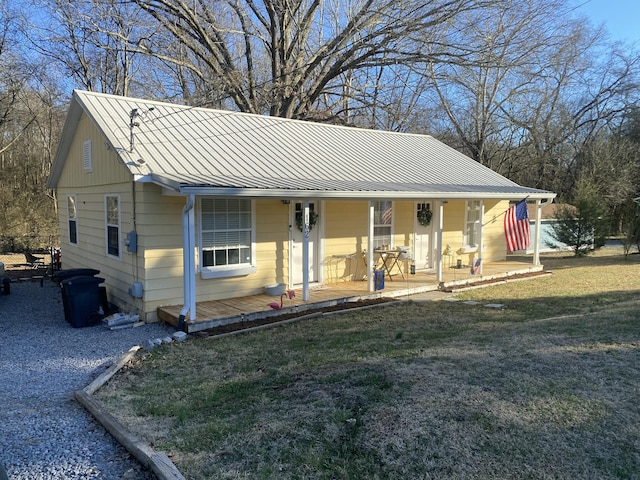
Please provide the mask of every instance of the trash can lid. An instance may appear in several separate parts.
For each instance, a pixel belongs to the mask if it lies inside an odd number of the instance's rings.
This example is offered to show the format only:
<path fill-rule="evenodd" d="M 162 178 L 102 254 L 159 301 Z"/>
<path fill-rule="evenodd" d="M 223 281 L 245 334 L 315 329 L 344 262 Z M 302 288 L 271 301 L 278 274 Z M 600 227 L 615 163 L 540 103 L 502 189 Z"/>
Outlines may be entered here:
<path fill-rule="evenodd" d="M 104 278 L 91 276 L 75 276 L 70 278 L 66 279 L 61 282 L 61 285 L 65 286 L 85 284 L 99 284 L 104 282 L 105 280 Z"/>

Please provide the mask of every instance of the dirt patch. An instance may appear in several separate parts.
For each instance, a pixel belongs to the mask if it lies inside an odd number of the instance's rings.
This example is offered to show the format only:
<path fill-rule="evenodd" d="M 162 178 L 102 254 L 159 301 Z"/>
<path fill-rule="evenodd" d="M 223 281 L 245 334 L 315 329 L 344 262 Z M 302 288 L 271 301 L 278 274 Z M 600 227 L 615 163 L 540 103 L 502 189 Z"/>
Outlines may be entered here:
<path fill-rule="evenodd" d="M 247 329 L 302 317 L 318 313 L 322 314 L 327 313 L 352 309 L 394 302 L 398 300 L 393 298 L 382 297 L 373 299 L 365 299 L 353 302 L 347 302 L 325 307 L 306 310 L 301 312 L 296 312 L 284 313 L 280 315 L 257 319 L 250 321 L 245 321 L 204 330 L 196 333 L 197 336 L 208 337 Z"/>

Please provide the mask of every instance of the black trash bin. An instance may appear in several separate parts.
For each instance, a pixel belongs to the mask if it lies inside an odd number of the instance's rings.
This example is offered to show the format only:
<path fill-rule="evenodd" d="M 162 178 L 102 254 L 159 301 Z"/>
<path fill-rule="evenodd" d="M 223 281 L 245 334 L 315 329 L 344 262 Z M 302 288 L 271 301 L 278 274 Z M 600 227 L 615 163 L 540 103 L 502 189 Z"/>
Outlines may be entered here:
<path fill-rule="evenodd" d="M 55 272 L 55 277 L 59 285 L 60 283 L 66 279 L 78 276 L 87 276 L 91 277 L 96 275 L 100 273 L 100 271 L 95 269 L 89 268 L 76 268 L 72 269 L 68 269 L 62 270 Z"/>
<path fill-rule="evenodd" d="M 75 328 L 85 327 L 97 324 L 101 319 L 98 313 L 101 307 L 101 297 L 99 284 L 104 282 L 103 278 L 91 276 L 78 276 L 65 279 L 61 283 L 65 319 Z"/>

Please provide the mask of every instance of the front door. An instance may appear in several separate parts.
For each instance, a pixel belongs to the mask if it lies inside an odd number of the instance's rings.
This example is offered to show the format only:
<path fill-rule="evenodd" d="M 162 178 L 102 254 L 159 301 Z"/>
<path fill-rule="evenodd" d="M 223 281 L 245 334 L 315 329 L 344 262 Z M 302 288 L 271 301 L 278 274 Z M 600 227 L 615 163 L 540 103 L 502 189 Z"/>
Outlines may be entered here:
<path fill-rule="evenodd" d="M 414 250 L 414 257 L 416 270 L 423 270 L 430 269 L 434 267 L 432 255 L 433 221 L 433 210 L 431 202 L 418 202 L 416 205 L 416 212 Z"/>
<path fill-rule="evenodd" d="M 303 283 L 303 266 L 304 262 L 303 255 L 303 213 L 304 205 L 301 201 L 293 203 L 291 224 L 292 228 L 291 243 L 292 255 L 291 277 L 294 285 L 299 285 Z M 309 202 L 310 224 L 309 241 L 309 282 L 318 282 L 318 276 L 317 260 L 318 256 L 317 251 L 319 234 L 318 213 L 319 215 L 317 202 Z"/>

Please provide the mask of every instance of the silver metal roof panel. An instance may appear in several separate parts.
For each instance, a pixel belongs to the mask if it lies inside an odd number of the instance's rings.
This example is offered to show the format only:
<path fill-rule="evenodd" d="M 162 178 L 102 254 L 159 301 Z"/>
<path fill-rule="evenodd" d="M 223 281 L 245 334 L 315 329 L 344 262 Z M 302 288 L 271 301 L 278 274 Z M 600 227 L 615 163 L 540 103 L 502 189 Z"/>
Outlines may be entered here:
<path fill-rule="evenodd" d="M 182 193 L 268 196 L 365 198 L 378 197 L 411 198 L 520 198 L 527 195 L 533 198 L 553 198 L 554 193 L 522 187 L 430 136 L 362 129 L 194 107 L 75 90 L 67 123 L 77 122 L 78 106 L 90 117 L 134 174 L 148 175 L 159 184 Z M 62 140 L 49 183 L 55 187 L 56 164 L 64 160 L 70 140 Z M 133 149 L 131 149 L 130 112 L 138 108 L 137 126 L 133 127 Z M 66 124 L 63 136 L 72 134 L 73 127 Z"/>

